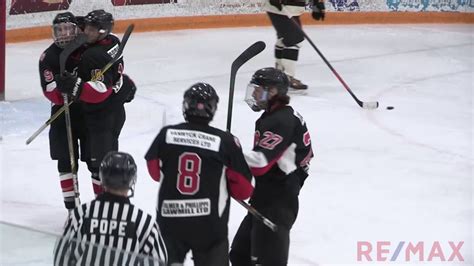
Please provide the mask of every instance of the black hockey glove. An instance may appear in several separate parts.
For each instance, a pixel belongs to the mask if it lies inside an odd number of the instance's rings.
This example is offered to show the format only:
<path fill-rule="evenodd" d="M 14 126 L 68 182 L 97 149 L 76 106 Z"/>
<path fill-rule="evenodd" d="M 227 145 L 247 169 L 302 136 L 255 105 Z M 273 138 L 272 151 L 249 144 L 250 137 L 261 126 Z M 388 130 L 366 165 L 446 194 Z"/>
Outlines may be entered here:
<path fill-rule="evenodd" d="M 325 6 L 324 1 L 314 0 L 312 10 L 312 17 L 316 20 L 320 20 L 324 21 L 325 15 Z"/>
<path fill-rule="evenodd" d="M 68 95 L 74 101 L 78 99 L 80 95 L 82 88 L 82 82 L 80 78 L 75 74 L 67 72 L 66 72 L 61 75 L 59 74 L 55 75 L 55 79 L 56 81 L 57 87 L 61 93 Z"/>
<path fill-rule="evenodd" d="M 282 9 L 282 0 L 270 0 L 270 4 L 274 6 L 279 10 L 281 11 Z"/>
<path fill-rule="evenodd" d="M 123 74 L 124 83 L 123 86 L 127 86 L 128 89 L 129 87 L 129 91 L 127 96 L 125 100 L 125 103 L 128 103 L 132 101 L 133 100 L 137 89 L 135 84 L 132 79 L 131 79 L 125 74 Z"/>
<path fill-rule="evenodd" d="M 295 173 L 298 177 L 300 182 L 300 188 L 303 187 L 304 183 L 306 179 L 309 175 L 308 173 L 309 169 L 309 167 L 307 164 L 305 167 L 301 167 L 296 170 Z"/>

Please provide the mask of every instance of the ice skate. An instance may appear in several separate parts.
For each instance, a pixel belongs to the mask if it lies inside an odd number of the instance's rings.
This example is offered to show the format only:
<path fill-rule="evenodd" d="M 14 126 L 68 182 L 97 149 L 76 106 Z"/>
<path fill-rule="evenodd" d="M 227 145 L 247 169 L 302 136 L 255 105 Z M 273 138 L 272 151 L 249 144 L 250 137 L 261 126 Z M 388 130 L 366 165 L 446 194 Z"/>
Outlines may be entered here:
<path fill-rule="evenodd" d="M 289 93 L 292 94 L 306 94 L 308 86 L 297 79 L 293 77 L 288 75 L 289 80 L 290 82 L 290 86 Z"/>

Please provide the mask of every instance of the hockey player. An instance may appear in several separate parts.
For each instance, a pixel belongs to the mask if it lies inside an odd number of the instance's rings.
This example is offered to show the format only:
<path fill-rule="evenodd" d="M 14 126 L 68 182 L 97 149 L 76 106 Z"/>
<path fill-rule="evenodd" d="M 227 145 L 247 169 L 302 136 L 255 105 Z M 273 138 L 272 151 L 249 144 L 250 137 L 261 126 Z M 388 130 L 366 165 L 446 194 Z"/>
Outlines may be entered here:
<path fill-rule="evenodd" d="M 196 83 L 184 92 L 183 113 L 186 122 L 180 124 L 164 127 L 153 142 L 145 157 L 150 175 L 155 180 L 161 182 L 157 210 L 157 218 L 168 248 L 170 265 L 182 265 L 189 250 L 193 253 L 194 265 L 201 266 L 224 266 L 229 265 L 228 252 L 228 241 L 229 195 L 234 198 L 242 200 L 250 197 L 253 190 L 250 171 L 242 153 L 240 145 L 236 137 L 228 133 L 208 125 L 214 116 L 219 98 L 213 87 L 206 83 Z"/>
<path fill-rule="evenodd" d="M 121 58 L 96 81 L 91 81 L 92 77 L 98 73 L 113 57 L 117 53 L 120 42 L 118 38 L 111 33 L 114 24 L 113 15 L 102 10 L 94 10 L 86 15 L 84 19 L 84 32 L 87 36 L 87 48 L 82 55 L 77 73 L 66 73 L 66 75 L 58 76 L 58 86 L 61 92 L 68 94 L 73 100 L 82 102 L 82 106 L 90 144 L 92 177 L 94 184 L 94 191 L 97 196 L 102 191 L 98 173 L 99 165 L 104 156 L 110 151 L 118 150 L 118 139 L 126 118 L 125 114 L 124 103 L 133 99 L 136 88 L 133 82 L 127 75 L 123 74 L 124 63 Z"/>
<path fill-rule="evenodd" d="M 74 39 L 80 31 L 76 17 L 70 12 L 64 12 L 56 15 L 53 21 L 52 32 L 54 43 L 49 46 L 42 54 L 39 61 L 39 69 L 41 85 L 46 98 L 51 101 L 51 115 L 63 106 L 63 97 L 58 88 L 55 75 L 60 75 L 59 56 L 65 46 Z M 68 209 L 74 209 L 75 205 L 74 197 L 75 195 L 73 185 L 74 182 L 71 167 L 69 154 L 65 120 L 64 115 L 52 122 L 49 133 L 50 155 L 53 160 L 57 160 L 57 167 L 60 178 L 60 183 L 63 195 L 65 206 Z M 83 115 L 80 104 L 74 103 L 70 105 L 70 112 L 73 138 L 73 142 L 76 165 L 79 155 L 79 145 L 80 147 L 80 157 L 82 161 L 89 162 L 89 150 Z M 72 72 L 76 71 L 83 49 L 79 49 L 69 57 L 66 63 L 66 67 L 67 71 Z"/>
<path fill-rule="evenodd" d="M 264 9 L 270 18 L 271 22 L 277 33 L 277 40 L 275 47 L 276 68 L 282 70 L 288 75 L 290 83 L 290 88 L 297 90 L 303 90 L 307 89 L 307 85 L 304 84 L 299 80 L 295 78 L 295 66 L 297 59 L 298 61 L 299 50 L 304 39 L 304 35 L 299 30 L 295 29 L 294 22 L 290 21 L 289 16 L 301 26 L 300 16 L 304 11 L 307 4 L 308 0 L 265 0 Z M 316 20 L 324 20 L 325 16 L 325 9 L 324 0 L 309 0 L 313 2 L 313 6 L 312 17 Z"/>
<path fill-rule="evenodd" d="M 63 235 L 56 244 L 54 252 L 54 265 L 137 265 L 146 261 L 151 265 L 164 265 L 167 258 L 166 247 L 163 242 L 158 224 L 154 222 L 152 216 L 131 204 L 129 198 L 133 196 L 137 173 L 137 168 L 132 156 L 123 152 L 110 152 L 105 157 L 100 166 L 100 176 L 105 191 L 94 200 L 76 208 L 69 217 L 65 227 Z"/>
<path fill-rule="evenodd" d="M 298 198 L 299 192 L 308 174 L 309 162 L 313 156 L 309 132 L 301 115 L 288 105 L 290 100 L 287 94 L 289 83 L 286 73 L 274 68 L 264 68 L 255 72 L 248 87 L 246 101 L 254 111 L 265 111 L 256 122 L 254 149 L 244 155 L 255 179 L 255 189 L 250 201 L 251 205 L 258 210 L 278 226 L 277 232 L 273 232 L 250 214 L 244 218 L 233 240 L 230 256 L 232 264 L 236 266 L 254 265 L 275 266 L 287 265 L 290 240 L 289 239 L 290 230 L 297 216 L 298 210 Z"/>

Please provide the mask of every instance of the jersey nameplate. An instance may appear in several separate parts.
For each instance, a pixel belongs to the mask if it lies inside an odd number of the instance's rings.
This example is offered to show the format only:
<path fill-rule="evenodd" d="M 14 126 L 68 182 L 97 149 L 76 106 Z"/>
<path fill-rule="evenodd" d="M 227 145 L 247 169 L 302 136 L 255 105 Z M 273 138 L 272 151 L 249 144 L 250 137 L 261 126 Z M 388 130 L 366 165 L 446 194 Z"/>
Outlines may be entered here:
<path fill-rule="evenodd" d="M 204 199 L 182 200 L 164 200 L 162 204 L 161 211 L 161 217 L 190 217 L 205 216 L 210 215 L 211 210 L 210 199 L 206 198 Z"/>
<path fill-rule="evenodd" d="M 134 223 L 132 222 L 112 220 L 102 219 L 91 218 L 89 224 L 85 226 L 89 234 L 104 235 L 113 235 L 123 237 L 130 237 L 134 227 Z"/>
<path fill-rule="evenodd" d="M 116 44 L 116 45 L 112 47 L 112 48 L 107 51 L 107 52 L 109 55 L 109 57 L 110 55 L 113 59 L 117 53 L 119 48 L 119 44 Z"/>
<path fill-rule="evenodd" d="M 184 146 L 188 146 L 200 148 L 218 152 L 219 150 L 221 140 L 219 136 L 213 135 L 198 131 L 190 130 L 168 129 L 166 133 L 166 144 L 172 144 Z"/>

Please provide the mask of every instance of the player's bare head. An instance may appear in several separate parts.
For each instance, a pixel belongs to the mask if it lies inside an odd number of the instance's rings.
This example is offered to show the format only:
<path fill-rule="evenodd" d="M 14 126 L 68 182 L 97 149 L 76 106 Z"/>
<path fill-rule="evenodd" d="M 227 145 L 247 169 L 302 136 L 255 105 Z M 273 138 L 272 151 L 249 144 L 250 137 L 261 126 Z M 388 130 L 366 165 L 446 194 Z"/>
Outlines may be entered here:
<path fill-rule="evenodd" d="M 209 84 L 200 82 L 193 85 L 185 91 L 183 99 L 183 115 L 186 121 L 191 122 L 201 122 L 208 123 L 212 120 L 215 113 L 217 109 L 219 98 L 215 89 Z"/>
<path fill-rule="evenodd" d="M 63 48 L 73 40 L 74 40 L 79 33 L 79 29 L 76 18 L 71 12 L 64 12 L 62 13 L 58 13 L 53 20 L 52 31 L 53 40 L 58 47 Z"/>
<path fill-rule="evenodd" d="M 99 10 L 95 10 L 88 13 L 84 18 L 84 32 L 88 38 L 88 43 L 94 43 L 101 40 L 107 36 L 112 30 L 114 25 L 114 20 L 112 14 L 101 9 Z"/>
<path fill-rule="evenodd" d="M 289 98 L 287 94 L 289 86 L 289 80 L 286 74 L 280 70 L 272 67 L 258 69 L 253 75 L 247 88 L 245 100 L 252 110 L 257 111 L 265 110 L 271 107 L 274 102 L 281 102 L 285 104 L 289 103 Z"/>
<path fill-rule="evenodd" d="M 137 167 L 132 156 L 128 153 L 115 151 L 110 151 L 104 158 L 101 163 L 99 171 L 99 176 L 105 191 L 114 192 L 125 192 L 125 194 L 131 189 L 131 196 L 133 196 L 133 191 L 137 176 Z"/>

